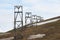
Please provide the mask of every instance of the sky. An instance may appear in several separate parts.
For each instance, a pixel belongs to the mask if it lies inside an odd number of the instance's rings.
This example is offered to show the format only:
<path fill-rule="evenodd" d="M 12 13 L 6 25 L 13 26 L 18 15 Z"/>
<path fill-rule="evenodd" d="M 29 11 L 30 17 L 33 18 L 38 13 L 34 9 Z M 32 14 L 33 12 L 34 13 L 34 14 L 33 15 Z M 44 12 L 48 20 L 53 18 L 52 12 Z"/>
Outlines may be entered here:
<path fill-rule="evenodd" d="M 36 15 L 41 16 L 45 19 L 52 18 L 53 17 L 60 16 L 60 0 L 17 0 L 19 1 L 15 0 L 0 0 L 0 32 L 5 32 L 10 30 L 13 29 L 14 23 L 13 25 L 14 17 L 14 6 L 17 5 L 22 5 L 23 7 L 23 13 L 25 16 L 25 12 L 29 12 L 27 11 L 32 12 L 33 15 Z"/>

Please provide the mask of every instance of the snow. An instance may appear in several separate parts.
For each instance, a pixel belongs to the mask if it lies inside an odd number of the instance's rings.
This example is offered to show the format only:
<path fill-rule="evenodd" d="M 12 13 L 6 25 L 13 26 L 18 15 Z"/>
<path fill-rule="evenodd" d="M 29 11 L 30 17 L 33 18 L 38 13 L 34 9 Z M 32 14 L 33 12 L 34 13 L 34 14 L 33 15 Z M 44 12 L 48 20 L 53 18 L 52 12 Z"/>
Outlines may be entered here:
<path fill-rule="evenodd" d="M 45 34 L 39 34 L 35 35 L 31 35 L 26 39 L 31 39 L 42 38 L 47 35 Z"/>
<path fill-rule="evenodd" d="M 38 25 L 42 25 L 48 23 L 54 22 L 60 20 L 59 18 L 57 19 L 51 20 L 39 23 L 36 24 Z M 33 25 L 35 25 L 34 23 Z"/>

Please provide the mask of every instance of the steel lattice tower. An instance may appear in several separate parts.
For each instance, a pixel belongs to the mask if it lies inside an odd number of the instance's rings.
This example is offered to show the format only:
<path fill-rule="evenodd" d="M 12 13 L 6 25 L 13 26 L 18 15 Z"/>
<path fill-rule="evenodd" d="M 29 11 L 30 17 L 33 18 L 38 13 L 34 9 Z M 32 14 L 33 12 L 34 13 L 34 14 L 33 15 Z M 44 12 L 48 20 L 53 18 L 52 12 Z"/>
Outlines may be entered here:
<path fill-rule="evenodd" d="M 32 16 L 32 13 L 30 12 L 26 12 L 25 15 L 25 25 L 30 24 L 32 23 L 32 18 L 31 20 Z M 28 23 L 28 18 L 30 22 L 31 23 Z"/>
<path fill-rule="evenodd" d="M 37 22 L 40 22 L 41 20 L 41 16 L 37 16 Z"/>
<path fill-rule="evenodd" d="M 44 21 L 43 17 L 40 17 L 40 22 Z"/>
<path fill-rule="evenodd" d="M 32 15 L 32 22 L 33 24 L 34 22 L 37 27 L 37 22 L 36 24 L 37 20 L 37 15 Z"/>
<path fill-rule="evenodd" d="M 32 23 L 38 22 L 37 21 L 37 16 L 36 15 L 32 15 Z"/>
<path fill-rule="evenodd" d="M 14 40 L 17 40 L 16 35 L 17 35 L 16 30 L 18 28 L 22 27 L 23 29 L 23 7 L 21 6 L 14 6 Z"/>

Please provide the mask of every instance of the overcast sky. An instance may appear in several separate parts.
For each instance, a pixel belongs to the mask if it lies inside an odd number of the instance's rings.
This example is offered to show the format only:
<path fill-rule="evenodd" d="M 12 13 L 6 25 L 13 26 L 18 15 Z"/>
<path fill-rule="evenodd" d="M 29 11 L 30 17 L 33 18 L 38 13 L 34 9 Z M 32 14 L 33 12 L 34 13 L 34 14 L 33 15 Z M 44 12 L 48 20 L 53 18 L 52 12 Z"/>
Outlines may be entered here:
<path fill-rule="evenodd" d="M 31 14 L 34 14 L 35 16 L 35 14 L 39 16 L 41 16 L 45 19 L 54 17 L 59 16 L 60 16 L 60 0 L 17 0 L 19 1 L 15 0 L 0 0 L 0 32 L 5 32 L 9 30 L 13 29 L 13 18 L 14 14 L 13 16 L 14 12 L 14 5 L 22 5 L 23 7 L 24 13 L 24 15 L 26 11 L 29 11 L 33 13 Z"/>

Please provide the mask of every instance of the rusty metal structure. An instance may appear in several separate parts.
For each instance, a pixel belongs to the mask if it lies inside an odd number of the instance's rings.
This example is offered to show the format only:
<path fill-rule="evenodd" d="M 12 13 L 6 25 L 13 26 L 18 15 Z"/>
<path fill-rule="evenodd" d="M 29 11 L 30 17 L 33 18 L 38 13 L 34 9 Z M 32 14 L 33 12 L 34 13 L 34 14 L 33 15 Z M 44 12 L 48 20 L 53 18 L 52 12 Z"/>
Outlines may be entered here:
<path fill-rule="evenodd" d="M 18 28 L 22 27 L 23 29 L 23 7 L 21 6 L 14 6 L 14 40 L 17 40 L 17 33 L 16 32 L 17 28 Z"/>

